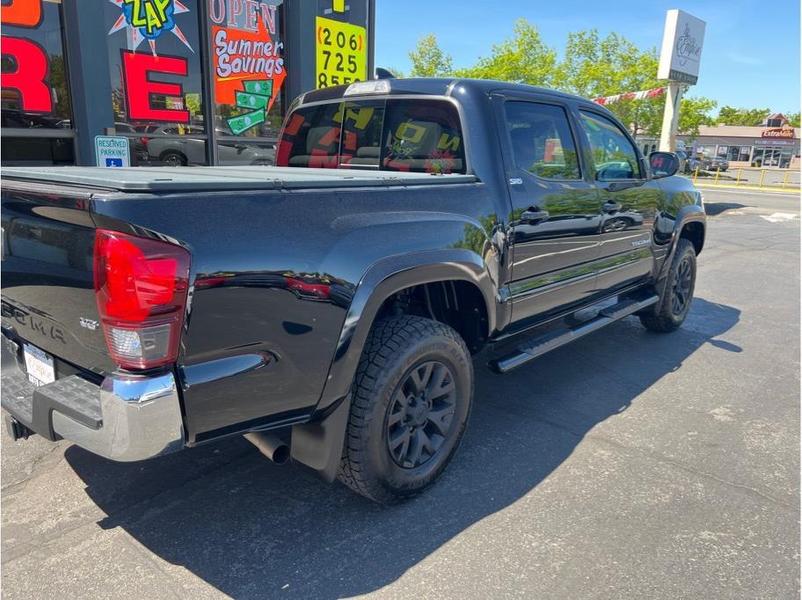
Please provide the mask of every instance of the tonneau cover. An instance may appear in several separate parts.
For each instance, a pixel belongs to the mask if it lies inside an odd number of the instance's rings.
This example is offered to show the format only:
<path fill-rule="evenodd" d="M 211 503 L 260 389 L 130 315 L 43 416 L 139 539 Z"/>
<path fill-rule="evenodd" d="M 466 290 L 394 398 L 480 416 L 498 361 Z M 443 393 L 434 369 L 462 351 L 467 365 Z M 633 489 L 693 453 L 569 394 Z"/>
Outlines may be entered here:
<path fill-rule="evenodd" d="M 231 190 L 266 190 L 288 188 L 329 188 L 350 187 L 428 185 L 446 183 L 469 183 L 477 181 L 476 176 L 459 174 L 437 175 L 422 173 L 337 169 L 259 166 L 218 167 L 142 167 L 120 168 L 80 167 L 4 167 L 1 174 L 4 180 L 20 180 L 116 190 L 123 192 L 161 192 Z"/>

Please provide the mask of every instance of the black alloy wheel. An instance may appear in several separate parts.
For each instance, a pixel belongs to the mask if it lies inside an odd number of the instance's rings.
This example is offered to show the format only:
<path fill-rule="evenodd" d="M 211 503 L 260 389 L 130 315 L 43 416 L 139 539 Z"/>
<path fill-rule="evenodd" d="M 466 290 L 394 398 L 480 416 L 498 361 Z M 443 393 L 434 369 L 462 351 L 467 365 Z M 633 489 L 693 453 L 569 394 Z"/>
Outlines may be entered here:
<path fill-rule="evenodd" d="M 374 325 L 365 344 L 352 389 L 350 411 L 338 479 L 355 491 L 377 502 L 388 504 L 414 496 L 432 484 L 443 472 L 458 448 L 468 421 L 473 395 L 473 367 L 470 352 L 461 336 L 448 325 L 419 316 L 403 315 L 381 320 Z"/>
<path fill-rule="evenodd" d="M 677 268 L 676 276 L 673 284 L 672 295 L 672 311 L 674 315 L 682 315 L 692 296 L 693 278 L 693 268 L 692 259 L 686 255 L 680 262 Z"/>
<path fill-rule="evenodd" d="M 388 450 L 396 464 L 403 468 L 410 469 L 424 464 L 433 458 L 443 446 L 450 433 L 456 406 L 456 388 L 453 374 L 445 364 L 435 361 L 426 361 L 412 368 L 395 391 L 387 418 L 386 435 Z"/>

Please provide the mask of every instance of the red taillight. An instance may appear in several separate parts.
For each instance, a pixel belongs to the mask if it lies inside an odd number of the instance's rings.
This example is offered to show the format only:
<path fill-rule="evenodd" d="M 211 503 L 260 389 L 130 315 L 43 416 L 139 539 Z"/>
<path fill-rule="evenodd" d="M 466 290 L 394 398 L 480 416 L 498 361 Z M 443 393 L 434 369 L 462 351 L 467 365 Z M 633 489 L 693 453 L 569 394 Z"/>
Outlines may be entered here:
<path fill-rule="evenodd" d="M 190 255 L 186 250 L 176 245 L 98 228 L 96 234 L 94 252 L 94 286 L 97 304 L 109 352 L 119 366 L 130 369 L 147 369 L 176 361 L 187 298 Z"/>

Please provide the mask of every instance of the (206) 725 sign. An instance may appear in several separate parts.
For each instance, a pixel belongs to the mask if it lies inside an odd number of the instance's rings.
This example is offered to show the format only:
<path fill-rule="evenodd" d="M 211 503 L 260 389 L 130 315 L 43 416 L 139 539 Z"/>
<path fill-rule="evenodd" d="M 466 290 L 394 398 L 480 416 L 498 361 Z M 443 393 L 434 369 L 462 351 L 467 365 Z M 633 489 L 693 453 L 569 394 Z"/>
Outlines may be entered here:
<path fill-rule="evenodd" d="M 346 84 L 367 79 L 367 43 L 366 28 L 322 17 L 316 17 L 316 85 L 319 88 Z"/>

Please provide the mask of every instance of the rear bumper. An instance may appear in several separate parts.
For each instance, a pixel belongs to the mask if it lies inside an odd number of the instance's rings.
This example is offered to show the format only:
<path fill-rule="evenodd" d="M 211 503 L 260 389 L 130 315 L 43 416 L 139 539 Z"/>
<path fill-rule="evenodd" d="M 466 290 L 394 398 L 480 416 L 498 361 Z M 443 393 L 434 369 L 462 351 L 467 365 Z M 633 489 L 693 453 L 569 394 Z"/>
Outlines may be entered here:
<path fill-rule="evenodd" d="M 176 451 L 184 447 L 184 432 L 175 380 L 171 373 L 152 377 L 117 375 L 105 378 L 99 386 L 76 375 L 62 378 L 44 386 L 36 387 L 29 383 L 25 374 L 20 369 L 13 369 L 11 374 L 2 376 L 2 408 L 18 423 L 50 440 L 66 439 L 89 451 L 112 460 L 125 462 L 143 460 Z M 17 426 L 11 429 L 17 433 L 23 429 Z"/>

